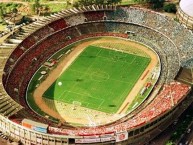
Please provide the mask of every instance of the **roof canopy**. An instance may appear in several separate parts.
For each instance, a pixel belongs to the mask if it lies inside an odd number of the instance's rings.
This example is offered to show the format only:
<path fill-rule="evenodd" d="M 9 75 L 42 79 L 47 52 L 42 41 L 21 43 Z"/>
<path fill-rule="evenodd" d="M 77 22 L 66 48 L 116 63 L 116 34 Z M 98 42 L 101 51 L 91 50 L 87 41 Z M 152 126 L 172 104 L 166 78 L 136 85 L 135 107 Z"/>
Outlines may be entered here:
<path fill-rule="evenodd" d="M 190 16 L 193 17 L 193 0 L 181 0 L 180 2 L 180 6 L 183 11 Z"/>

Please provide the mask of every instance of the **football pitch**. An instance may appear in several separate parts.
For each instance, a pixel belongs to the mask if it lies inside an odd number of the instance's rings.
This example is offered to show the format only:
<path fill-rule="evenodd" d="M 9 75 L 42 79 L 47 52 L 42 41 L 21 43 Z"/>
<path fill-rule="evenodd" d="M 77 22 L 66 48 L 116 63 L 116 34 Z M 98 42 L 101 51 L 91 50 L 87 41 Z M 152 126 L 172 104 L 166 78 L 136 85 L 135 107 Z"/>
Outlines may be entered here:
<path fill-rule="evenodd" d="M 94 46 L 88 46 L 73 62 L 60 76 L 44 93 L 43 96 L 44 98 L 60 101 L 71 104 L 75 101 L 81 103 L 81 106 L 92 109 L 108 113 L 116 113 L 141 75 L 149 64 L 151 60 L 150 58 L 126 53 Z"/>

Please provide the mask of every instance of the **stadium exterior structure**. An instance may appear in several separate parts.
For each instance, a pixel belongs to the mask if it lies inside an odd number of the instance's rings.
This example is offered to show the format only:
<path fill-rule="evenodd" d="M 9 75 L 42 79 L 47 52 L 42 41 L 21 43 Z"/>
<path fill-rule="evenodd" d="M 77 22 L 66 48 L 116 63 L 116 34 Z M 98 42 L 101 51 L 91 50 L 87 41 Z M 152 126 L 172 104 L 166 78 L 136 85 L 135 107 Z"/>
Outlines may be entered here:
<path fill-rule="evenodd" d="M 146 144 L 168 126 L 192 103 L 193 98 L 191 86 L 174 80 L 177 75 L 180 68 L 181 64 L 192 58 L 193 50 L 193 34 L 187 29 L 182 26 L 178 23 L 163 15 L 149 10 L 139 8 L 129 7 L 101 6 L 91 6 L 81 8 L 66 10 L 41 19 L 23 28 L 9 38 L 0 46 L 4 53 L 0 53 L 2 82 L 0 88 L 1 92 L 0 97 L 0 129 L 6 134 L 15 139 L 20 141 L 24 144 L 47 144 L 51 145 L 78 144 Z M 57 122 L 51 122 L 48 118 L 40 116 L 30 110 L 25 100 L 25 94 L 26 88 L 31 78 L 38 68 L 54 53 L 72 43 L 87 38 L 93 38 L 97 36 L 104 36 L 119 37 L 142 43 L 152 48 L 160 57 L 162 67 L 158 82 L 147 100 L 135 110 L 123 118 L 111 124 L 107 124 L 103 126 L 74 128 L 64 125 L 57 128 Z M 32 121 L 41 122 L 36 124 Z M 45 128 L 40 128 L 47 126 L 45 134 Z M 27 119 L 30 122 L 23 122 Z M 45 124 L 42 127 L 41 123 Z"/>
<path fill-rule="evenodd" d="M 191 60 L 188 60 L 184 63 L 181 64 L 181 67 L 177 76 L 176 75 L 176 79 L 182 82 L 190 84 L 193 84 L 193 76 L 192 78 L 193 74 L 193 70 L 192 72 L 193 66 L 193 59 L 189 59 Z"/>
<path fill-rule="evenodd" d="M 179 20 L 179 22 L 183 24 L 188 28 L 192 30 L 193 30 L 193 13 L 192 9 L 193 5 L 193 1 L 191 0 L 181 0 L 180 3 L 179 8 L 178 6 L 177 17 Z"/>

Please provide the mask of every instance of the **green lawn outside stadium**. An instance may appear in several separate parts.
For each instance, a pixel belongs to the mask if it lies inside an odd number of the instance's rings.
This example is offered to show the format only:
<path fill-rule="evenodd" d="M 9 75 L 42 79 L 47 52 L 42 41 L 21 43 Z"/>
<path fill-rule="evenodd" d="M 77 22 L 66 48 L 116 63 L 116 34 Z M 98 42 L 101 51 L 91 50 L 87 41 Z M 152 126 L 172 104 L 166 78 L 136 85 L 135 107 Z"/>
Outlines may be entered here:
<path fill-rule="evenodd" d="M 93 109 L 104 112 L 111 113 L 116 113 L 123 102 L 149 63 L 150 62 L 150 58 L 126 53 L 118 51 L 102 48 L 94 46 L 88 46 L 76 59 L 61 75 L 48 89 L 44 94 L 43 97 L 54 100 L 63 101 L 63 102 L 72 104 L 74 100 L 75 101 L 81 102 L 81 106 Z M 63 82 L 61 86 L 58 85 L 59 82 Z"/>

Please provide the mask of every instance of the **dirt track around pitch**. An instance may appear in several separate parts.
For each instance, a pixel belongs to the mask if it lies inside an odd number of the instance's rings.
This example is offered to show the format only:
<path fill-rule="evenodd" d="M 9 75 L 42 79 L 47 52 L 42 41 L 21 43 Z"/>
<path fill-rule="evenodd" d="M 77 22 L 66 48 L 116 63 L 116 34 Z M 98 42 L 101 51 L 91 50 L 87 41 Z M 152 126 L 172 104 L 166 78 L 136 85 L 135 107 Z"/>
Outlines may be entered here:
<path fill-rule="evenodd" d="M 87 42 L 84 42 L 79 45 L 73 49 L 73 50 L 66 58 L 61 61 L 58 65 L 49 75 L 46 79 L 46 80 L 41 83 L 35 91 L 33 96 L 34 96 L 35 103 L 38 105 L 41 110 L 49 114 L 49 115 L 59 119 L 63 122 L 67 121 L 68 122 L 83 124 L 87 123 L 87 119 L 81 118 L 83 119 L 77 118 L 78 119 L 71 118 L 67 115 L 62 115 L 58 112 L 55 111 L 48 106 L 47 105 L 44 101 L 42 95 L 43 97 L 43 94 L 53 83 L 68 67 L 84 49 L 89 45 L 106 42 L 113 43 L 123 43 L 134 47 L 142 50 L 150 56 L 151 60 L 149 64 L 131 91 L 128 95 L 123 103 L 119 109 L 117 113 L 121 114 L 125 113 L 128 107 L 127 106 L 133 101 L 137 94 L 143 86 L 146 81 L 149 74 L 153 68 L 157 65 L 158 61 L 158 59 L 155 53 L 151 50 L 144 46 L 134 42 L 122 40 L 120 39 L 110 40 L 103 38 L 102 39 L 96 40 L 91 40 Z M 98 112 L 100 113 L 98 114 L 103 113 L 98 111 Z M 143 79 L 141 78 L 144 77 Z"/>

